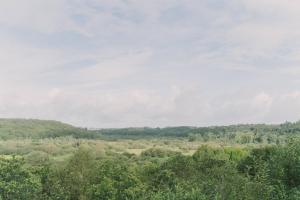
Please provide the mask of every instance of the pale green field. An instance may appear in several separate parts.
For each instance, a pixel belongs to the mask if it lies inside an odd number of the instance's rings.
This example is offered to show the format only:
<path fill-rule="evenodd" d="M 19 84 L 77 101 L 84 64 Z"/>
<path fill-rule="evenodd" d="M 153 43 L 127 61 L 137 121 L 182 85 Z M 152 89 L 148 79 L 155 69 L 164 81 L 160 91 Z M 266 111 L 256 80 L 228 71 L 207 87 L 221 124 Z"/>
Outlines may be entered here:
<path fill-rule="evenodd" d="M 76 139 L 65 137 L 67 138 L 51 139 L 44 139 L 34 140 L 30 139 L 16 140 L 0 140 L 0 153 L 1 157 L 9 158 L 14 155 L 21 156 L 30 163 L 40 163 L 48 160 L 57 162 L 64 161 L 76 151 L 80 147 L 88 149 L 95 154 L 96 157 L 101 157 L 108 154 L 115 153 L 121 154 L 126 153 L 138 155 L 142 152 L 152 148 L 179 152 L 185 155 L 191 155 L 202 145 L 206 145 L 216 147 L 256 147 L 260 145 L 248 144 L 250 145 L 231 144 L 211 142 L 189 141 L 186 139 L 154 139 L 146 140 L 142 139 L 136 140 L 117 140 L 113 141 L 101 140 L 94 140 Z"/>

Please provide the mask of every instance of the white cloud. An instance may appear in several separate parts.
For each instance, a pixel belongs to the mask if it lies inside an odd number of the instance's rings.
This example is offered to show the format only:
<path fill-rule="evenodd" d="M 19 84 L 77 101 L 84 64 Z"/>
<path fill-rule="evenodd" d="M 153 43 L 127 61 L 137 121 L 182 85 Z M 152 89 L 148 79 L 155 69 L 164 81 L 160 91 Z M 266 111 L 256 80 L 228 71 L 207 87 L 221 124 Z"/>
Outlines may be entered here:
<path fill-rule="evenodd" d="M 0 3 L 0 23 L 5 26 L 20 28 L 24 28 L 44 32 L 53 32 L 59 30 L 65 29 L 65 24 L 68 23 L 68 19 L 66 15 L 65 8 L 66 1 L 62 0 L 41 1 L 37 0 L 19 1 L 15 0 L 5 1 L 1 0 Z"/>
<path fill-rule="evenodd" d="M 0 117 L 24 117 L 61 120 L 83 126 L 102 127 L 191 125 L 207 125 L 237 123 L 276 122 L 298 119 L 300 114 L 299 93 L 299 71 L 300 67 L 298 38 L 300 34 L 299 25 L 299 15 L 300 5 L 299 1 L 262 0 L 222 1 L 218 2 L 186 0 L 174 1 L 127 1 L 115 0 L 111 1 L 91 0 L 52 0 L 0 1 Z"/>
<path fill-rule="evenodd" d="M 254 106 L 263 107 L 267 108 L 271 106 L 273 100 L 271 96 L 263 92 L 264 93 L 261 93 L 255 96 L 254 99 Z"/>

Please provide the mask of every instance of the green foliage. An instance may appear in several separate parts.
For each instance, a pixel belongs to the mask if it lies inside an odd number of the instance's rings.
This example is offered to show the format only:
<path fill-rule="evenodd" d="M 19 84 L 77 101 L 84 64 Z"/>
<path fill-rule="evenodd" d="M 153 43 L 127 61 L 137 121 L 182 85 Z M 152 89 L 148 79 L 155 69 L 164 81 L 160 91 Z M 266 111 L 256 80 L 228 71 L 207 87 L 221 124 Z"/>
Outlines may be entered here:
<path fill-rule="evenodd" d="M 10 159 L 1 159 L 0 162 L 0 199 L 11 200 L 28 200 L 37 198 L 40 191 L 40 186 L 39 179 L 33 175 L 30 171 L 24 168 L 24 161 L 16 158 Z"/>
<path fill-rule="evenodd" d="M 52 200 L 56 199 L 65 200 L 90 200 L 94 199 L 109 200 L 148 200 L 152 199 L 167 200 L 185 199 L 190 200 L 254 200 L 258 199 L 267 200 L 295 200 L 300 198 L 299 160 L 300 154 L 298 141 L 291 141 L 288 145 L 276 146 L 244 150 L 236 148 L 214 148 L 207 146 L 202 146 L 191 156 L 183 155 L 179 153 L 174 154 L 151 150 L 139 156 L 129 156 L 121 154 L 115 154 L 98 158 L 91 152 L 84 148 L 79 148 L 68 160 L 63 163 L 28 166 L 22 158 L 0 159 L 0 199 L 39 199 Z M 157 162 L 153 156 L 159 157 L 163 156 L 164 159 Z"/>
<path fill-rule="evenodd" d="M 179 154 L 179 152 L 176 152 L 168 150 L 160 149 L 156 148 L 152 148 L 147 150 L 146 150 L 141 153 L 141 156 L 144 157 L 151 157 L 162 158 L 166 158 L 174 156 Z"/>
<path fill-rule="evenodd" d="M 4 140 L 13 139 L 19 139 L 30 138 L 34 139 L 47 138 L 51 138 L 71 136 L 75 138 L 88 138 L 93 139 L 99 137 L 95 134 L 85 129 L 77 128 L 70 125 L 55 121 L 40 120 L 26 119 L 0 119 L 0 139 Z"/>
<path fill-rule="evenodd" d="M 240 125 L 225 126 L 205 127 L 179 127 L 157 128 L 136 128 L 114 129 L 103 129 L 92 131 L 103 139 L 109 140 L 128 139 L 136 139 L 134 140 L 149 138 L 179 138 L 181 139 L 186 138 L 190 142 L 198 141 L 207 142 L 213 141 L 214 142 L 225 142 L 243 144 L 285 144 L 287 140 L 290 136 L 294 138 L 299 137 L 300 133 L 300 122 L 295 123 L 286 123 L 279 125 L 252 124 Z"/>
<path fill-rule="evenodd" d="M 0 119 L 0 139 L 5 140 L 30 138 L 29 139 L 57 138 L 60 137 L 72 137 L 78 139 L 104 139 L 110 141 L 116 141 L 120 139 L 131 139 L 135 140 L 144 139 L 162 138 L 173 139 L 171 138 L 185 139 L 190 142 L 200 141 L 205 142 L 224 142 L 234 144 L 285 144 L 289 137 L 299 138 L 300 132 L 300 122 L 292 123 L 286 123 L 278 125 L 271 125 L 259 124 L 205 127 L 186 127 L 148 128 L 149 127 L 140 128 L 107 129 L 91 130 L 74 127 L 70 125 L 55 121 L 36 120 L 28 119 Z"/>
<path fill-rule="evenodd" d="M 55 122 L 11 120 L 0 120 L 0 137 L 9 135 L 6 130 L 14 137 L 32 137 L 32 140 L 0 141 L 0 148 L 2 155 L 0 162 L 0 199 L 7 200 L 25 200 L 30 199 L 53 200 L 160 200 L 243 200 L 300 200 L 300 141 L 296 138 L 300 128 L 300 123 L 287 123 L 280 125 L 239 125 L 235 126 L 202 128 L 186 127 L 158 129 L 145 128 L 135 129 L 110 129 L 91 131 L 76 128 Z M 134 146 L 142 146 L 145 150 L 139 155 L 124 151 L 118 144 L 119 139 L 129 137 L 138 141 L 131 140 L 126 144 L 134 150 Z M 187 147 L 201 145 L 196 151 L 185 154 L 178 152 L 178 140 Z M 98 143 L 90 138 L 99 136 L 117 140 Z M 156 138 L 155 143 L 147 144 L 147 139 L 140 145 L 139 137 Z M 52 127 L 66 127 L 62 132 L 58 132 Z M 97 145 L 102 145 L 107 151 L 103 152 L 99 150 Z M 16 132 L 10 132 L 8 127 L 14 127 Z M 60 134 L 69 136 L 62 138 L 57 138 Z M 40 137 L 49 137 L 40 141 Z M 230 147 L 223 144 L 235 144 Z M 112 151 L 117 146 L 119 151 Z M 84 141 L 79 138 L 89 138 Z M 19 156 L 12 156 L 15 152 Z M 54 132 L 48 131 L 53 128 Z"/>

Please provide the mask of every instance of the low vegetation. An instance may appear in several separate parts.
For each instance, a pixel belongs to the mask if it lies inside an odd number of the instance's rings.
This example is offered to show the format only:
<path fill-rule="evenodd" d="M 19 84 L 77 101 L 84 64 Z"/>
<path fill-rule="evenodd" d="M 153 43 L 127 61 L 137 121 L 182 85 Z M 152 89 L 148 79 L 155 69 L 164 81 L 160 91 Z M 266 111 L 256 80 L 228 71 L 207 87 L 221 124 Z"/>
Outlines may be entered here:
<path fill-rule="evenodd" d="M 242 200 L 300 200 L 300 123 L 286 123 L 279 125 L 243 125 L 199 128 L 195 127 L 161 128 L 140 128 L 92 130 L 77 128 L 60 122 L 32 120 L 13 120 L 1 119 L 0 124 L 0 199 L 15 200 L 39 199 L 44 200 L 91 200 L 95 199 L 108 200 Z"/>

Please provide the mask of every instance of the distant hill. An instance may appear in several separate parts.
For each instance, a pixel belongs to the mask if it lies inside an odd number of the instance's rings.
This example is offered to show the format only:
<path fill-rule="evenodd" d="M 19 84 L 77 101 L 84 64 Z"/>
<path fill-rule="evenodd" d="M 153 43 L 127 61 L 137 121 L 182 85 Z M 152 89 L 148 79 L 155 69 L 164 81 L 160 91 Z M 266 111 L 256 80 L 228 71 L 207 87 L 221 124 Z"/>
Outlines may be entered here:
<path fill-rule="evenodd" d="M 67 136 L 80 137 L 87 137 L 92 136 L 90 132 L 84 129 L 78 128 L 71 125 L 56 121 L 45 120 L 27 119 L 0 119 L 0 138 L 3 139 L 29 138 L 51 138 Z"/>
<path fill-rule="evenodd" d="M 300 122 L 291 123 L 287 121 L 286 123 L 274 125 L 260 124 L 244 124 L 225 126 L 197 127 L 178 127 L 156 128 L 135 128 L 113 129 L 102 129 L 92 131 L 99 134 L 102 139 L 127 139 L 164 138 L 187 138 L 191 141 L 200 140 L 204 142 L 211 141 L 224 141 L 243 144 L 250 143 L 266 143 L 270 144 L 275 143 L 285 143 L 289 141 L 289 138 L 300 138 Z"/>
<path fill-rule="evenodd" d="M 290 137 L 296 138 L 300 138 L 300 122 L 292 123 L 288 122 L 277 125 L 255 124 L 234 125 L 228 126 L 196 127 L 178 127 L 156 128 L 150 128 L 146 127 L 142 128 L 106 129 L 91 130 L 75 127 L 71 125 L 56 121 L 28 119 L 0 119 L 0 139 L 4 140 L 11 139 L 20 139 L 29 138 L 34 139 L 51 138 L 64 137 L 69 136 L 75 138 L 112 140 L 125 139 L 140 139 L 163 138 L 187 138 L 192 141 L 195 140 L 199 140 L 204 142 L 211 141 L 227 141 L 244 144 L 247 143 L 284 143 L 288 141 Z"/>

